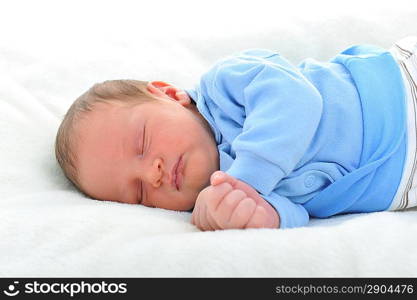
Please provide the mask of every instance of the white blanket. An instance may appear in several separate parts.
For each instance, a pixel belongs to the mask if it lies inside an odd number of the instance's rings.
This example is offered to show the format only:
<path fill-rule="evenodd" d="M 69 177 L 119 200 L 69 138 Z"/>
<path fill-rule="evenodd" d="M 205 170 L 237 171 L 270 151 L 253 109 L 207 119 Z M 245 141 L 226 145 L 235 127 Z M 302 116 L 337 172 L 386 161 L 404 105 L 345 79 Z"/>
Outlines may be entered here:
<path fill-rule="evenodd" d="M 342 5 L 332 1 L 292 1 L 284 5 L 279 1 L 173 1 L 141 3 L 137 1 L 67 1 L 11 1 L 0 10 L 0 276 L 84 276 L 134 277 L 139 276 L 242 277 L 417 276 L 417 214 L 415 210 L 341 216 L 324 220 L 312 220 L 308 227 L 285 230 L 236 230 L 201 232 L 189 223 L 191 214 L 130 205 L 89 200 L 73 189 L 62 174 L 54 158 L 53 146 L 56 131 L 64 113 L 74 99 L 94 83 L 108 79 L 164 80 L 185 87 L 191 87 L 209 66 L 224 55 L 247 48 L 267 48 L 276 50 L 296 64 L 306 56 L 325 61 L 352 44 L 371 43 L 386 47 L 403 36 L 417 34 L 417 8 L 415 1 L 397 0 L 395 5 L 378 1 L 351 1 Z"/>

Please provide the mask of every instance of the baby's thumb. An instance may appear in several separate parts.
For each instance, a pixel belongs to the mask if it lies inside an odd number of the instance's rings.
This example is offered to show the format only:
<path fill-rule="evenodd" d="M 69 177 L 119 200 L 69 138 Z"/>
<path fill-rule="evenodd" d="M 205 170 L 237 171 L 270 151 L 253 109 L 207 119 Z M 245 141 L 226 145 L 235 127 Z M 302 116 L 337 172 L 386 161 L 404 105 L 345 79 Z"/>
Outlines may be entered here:
<path fill-rule="evenodd" d="M 236 182 L 236 179 L 233 177 L 222 171 L 215 171 L 211 176 L 210 181 L 212 186 L 215 186 L 222 183 L 226 182 L 234 186 Z"/>

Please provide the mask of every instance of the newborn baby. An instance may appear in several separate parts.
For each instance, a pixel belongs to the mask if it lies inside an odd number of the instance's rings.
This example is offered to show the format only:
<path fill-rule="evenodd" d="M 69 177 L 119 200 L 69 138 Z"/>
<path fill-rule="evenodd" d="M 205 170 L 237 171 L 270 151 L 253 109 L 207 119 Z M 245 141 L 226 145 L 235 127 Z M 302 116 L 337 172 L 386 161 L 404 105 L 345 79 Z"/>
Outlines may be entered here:
<path fill-rule="evenodd" d="M 410 149 L 410 140 L 415 129 L 411 127 L 409 105 L 414 99 L 405 73 L 411 66 L 415 44 L 408 39 L 388 51 L 376 46 L 364 45 L 353 46 L 339 54 L 329 62 L 318 62 L 310 58 L 295 66 L 273 51 L 262 49 L 247 50 L 222 59 L 204 74 L 195 88 L 186 90 L 161 81 L 113 80 L 96 84 L 76 100 L 69 109 L 58 131 L 56 141 L 56 157 L 66 176 L 78 189 L 91 198 L 175 210 L 192 210 L 192 223 L 202 230 L 242 228 L 287 228 L 307 225 L 309 217 L 328 217 L 336 214 L 400 209 L 415 205 L 413 198 L 409 197 L 414 170 L 412 166 L 415 150 Z"/>

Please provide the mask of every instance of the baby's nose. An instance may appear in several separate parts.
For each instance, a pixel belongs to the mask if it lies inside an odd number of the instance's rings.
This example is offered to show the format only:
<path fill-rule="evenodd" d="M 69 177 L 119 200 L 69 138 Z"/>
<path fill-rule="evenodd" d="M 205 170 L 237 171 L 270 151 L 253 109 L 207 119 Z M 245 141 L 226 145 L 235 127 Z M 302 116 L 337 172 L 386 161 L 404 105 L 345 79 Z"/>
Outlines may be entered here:
<path fill-rule="evenodd" d="M 156 188 L 160 186 L 163 182 L 164 178 L 164 173 L 166 173 L 164 170 L 163 160 L 161 158 L 157 158 L 153 161 L 149 176 L 149 180 L 151 185 Z"/>

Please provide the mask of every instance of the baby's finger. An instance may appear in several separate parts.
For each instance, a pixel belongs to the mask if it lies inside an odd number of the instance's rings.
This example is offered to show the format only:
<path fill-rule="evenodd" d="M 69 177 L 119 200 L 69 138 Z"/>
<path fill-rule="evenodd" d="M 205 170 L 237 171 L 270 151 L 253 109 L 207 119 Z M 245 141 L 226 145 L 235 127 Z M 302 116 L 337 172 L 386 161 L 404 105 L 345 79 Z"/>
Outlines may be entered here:
<path fill-rule="evenodd" d="M 199 207 L 196 205 L 193 210 L 192 214 L 191 223 L 196 226 L 198 227 L 197 221 L 198 223 L 198 217 Z"/>
<path fill-rule="evenodd" d="M 193 209 L 192 216 L 192 224 L 196 225 L 198 228 L 200 225 L 200 221 L 201 207 L 203 204 L 202 202 L 197 200 Z"/>
<path fill-rule="evenodd" d="M 215 186 L 222 183 L 226 182 L 232 185 L 234 188 L 238 181 L 237 179 L 230 175 L 225 172 L 221 171 L 217 171 L 213 173 L 210 178 L 210 182 L 212 186 Z"/>
<path fill-rule="evenodd" d="M 219 224 L 221 224 L 223 227 L 230 222 L 231 217 L 238 204 L 245 198 L 246 198 L 246 194 L 243 191 L 239 190 L 233 190 L 227 194 L 220 203 L 217 208 L 214 212 L 214 216 Z"/>
<path fill-rule="evenodd" d="M 227 224 L 228 228 L 234 228 L 238 229 L 241 228 L 245 228 L 245 226 L 248 222 L 252 216 L 255 211 L 256 207 L 256 203 L 253 199 L 249 198 L 245 198 L 239 203 L 233 212 L 231 217 L 229 223 Z"/>
<path fill-rule="evenodd" d="M 263 228 L 267 226 L 268 225 L 267 222 L 268 216 L 266 211 L 264 207 L 258 205 L 255 210 L 255 211 L 249 221 L 246 225 L 245 228 Z"/>
<path fill-rule="evenodd" d="M 216 171 L 211 175 L 210 180 L 211 185 L 214 186 L 224 182 L 225 180 L 224 172 L 222 171 Z"/>
<path fill-rule="evenodd" d="M 199 219 L 200 229 L 205 230 L 213 230 L 208 222 L 207 217 L 207 210 L 206 205 L 202 204 L 200 210 L 199 215 Z"/>
<path fill-rule="evenodd" d="M 221 227 L 220 225 L 208 211 L 207 214 L 207 219 L 208 223 L 212 229 L 212 230 L 216 230 L 223 229 L 222 225 Z"/>
<path fill-rule="evenodd" d="M 261 197 L 257 191 L 251 186 L 243 181 L 239 180 L 236 178 L 230 175 L 225 172 L 219 171 L 215 171 L 210 178 L 211 186 L 215 186 L 219 184 L 227 182 L 228 183 L 235 189 L 238 189 L 243 191 L 251 198 L 258 202 L 262 202 Z"/>
<path fill-rule="evenodd" d="M 210 200 L 206 202 L 206 204 L 211 212 L 215 211 L 220 203 L 224 197 L 226 195 L 233 190 L 232 186 L 227 183 L 223 183 L 216 186 L 211 186 L 207 189 L 206 193 L 208 194 L 204 195 Z"/>

